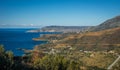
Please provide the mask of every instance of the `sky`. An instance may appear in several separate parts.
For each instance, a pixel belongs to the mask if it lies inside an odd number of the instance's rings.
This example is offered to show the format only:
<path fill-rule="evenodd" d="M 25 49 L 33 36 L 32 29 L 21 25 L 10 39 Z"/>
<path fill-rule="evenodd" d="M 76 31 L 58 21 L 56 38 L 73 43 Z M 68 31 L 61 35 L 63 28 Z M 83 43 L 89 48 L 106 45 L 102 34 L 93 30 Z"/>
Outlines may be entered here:
<path fill-rule="evenodd" d="M 26 28 L 31 27 L 40 27 L 53 25 L 66 26 L 95 26 L 100 24 L 108 19 L 112 18 L 116 16 L 120 15 L 120 0 L 0 0 L 0 28 L 15 27 L 19 28 L 24 27 Z"/>

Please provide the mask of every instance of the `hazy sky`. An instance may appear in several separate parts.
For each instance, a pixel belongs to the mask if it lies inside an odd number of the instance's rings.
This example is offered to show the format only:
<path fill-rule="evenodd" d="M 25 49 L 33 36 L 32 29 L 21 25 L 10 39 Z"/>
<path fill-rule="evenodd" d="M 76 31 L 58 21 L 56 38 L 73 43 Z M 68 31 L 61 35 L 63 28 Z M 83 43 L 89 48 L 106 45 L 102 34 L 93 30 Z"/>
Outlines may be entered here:
<path fill-rule="evenodd" d="M 120 0 L 0 0 L 0 27 L 34 27 L 47 26 L 51 25 L 72 26 L 93 26 L 98 25 L 103 22 L 107 19 L 120 15 Z"/>

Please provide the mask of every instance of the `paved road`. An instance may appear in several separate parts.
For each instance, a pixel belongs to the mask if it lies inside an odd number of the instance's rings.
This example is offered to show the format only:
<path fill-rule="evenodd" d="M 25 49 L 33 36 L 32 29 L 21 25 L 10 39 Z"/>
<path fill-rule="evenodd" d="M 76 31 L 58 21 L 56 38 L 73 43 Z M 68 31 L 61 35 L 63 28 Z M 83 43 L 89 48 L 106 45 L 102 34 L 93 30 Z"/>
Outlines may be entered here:
<path fill-rule="evenodd" d="M 120 54 L 117 59 L 107 68 L 107 70 L 111 70 L 114 65 L 119 61 L 120 57 Z"/>

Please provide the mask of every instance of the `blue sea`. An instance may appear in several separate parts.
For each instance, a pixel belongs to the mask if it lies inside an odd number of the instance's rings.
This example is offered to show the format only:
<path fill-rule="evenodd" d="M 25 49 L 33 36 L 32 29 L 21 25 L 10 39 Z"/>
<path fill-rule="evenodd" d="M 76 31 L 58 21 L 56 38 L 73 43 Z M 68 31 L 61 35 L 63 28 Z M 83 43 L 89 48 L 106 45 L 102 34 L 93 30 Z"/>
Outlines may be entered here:
<path fill-rule="evenodd" d="M 21 56 L 25 53 L 23 51 L 19 50 L 18 49 L 18 48 L 27 49 L 33 49 L 35 45 L 37 45 L 42 44 L 47 42 L 44 41 L 36 41 L 32 40 L 32 38 L 36 38 L 41 36 L 41 34 L 51 34 L 47 32 L 35 33 L 30 33 L 29 31 L 29 33 L 26 31 L 31 30 L 33 29 L 17 29 L 13 28 L 15 29 L 0 29 L 0 44 L 4 45 L 4 48 L 7 50 L 13 51 L 14 55 L 17 56 Z"/>

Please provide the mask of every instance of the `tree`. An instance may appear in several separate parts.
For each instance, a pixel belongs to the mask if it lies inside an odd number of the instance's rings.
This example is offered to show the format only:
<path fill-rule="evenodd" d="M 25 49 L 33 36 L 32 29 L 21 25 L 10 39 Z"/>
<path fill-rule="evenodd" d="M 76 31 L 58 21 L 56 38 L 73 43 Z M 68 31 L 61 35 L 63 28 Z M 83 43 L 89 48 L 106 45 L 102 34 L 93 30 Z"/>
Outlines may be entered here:
<path fill-rule="evenodd" d="M 14 63 L 12 59 L 13 59 L 13 53 L 9 51 L 7 52 L 5 51 L 3 46 L 0 46 L 0 70 L 12 70 L 13 63 Z"/>

